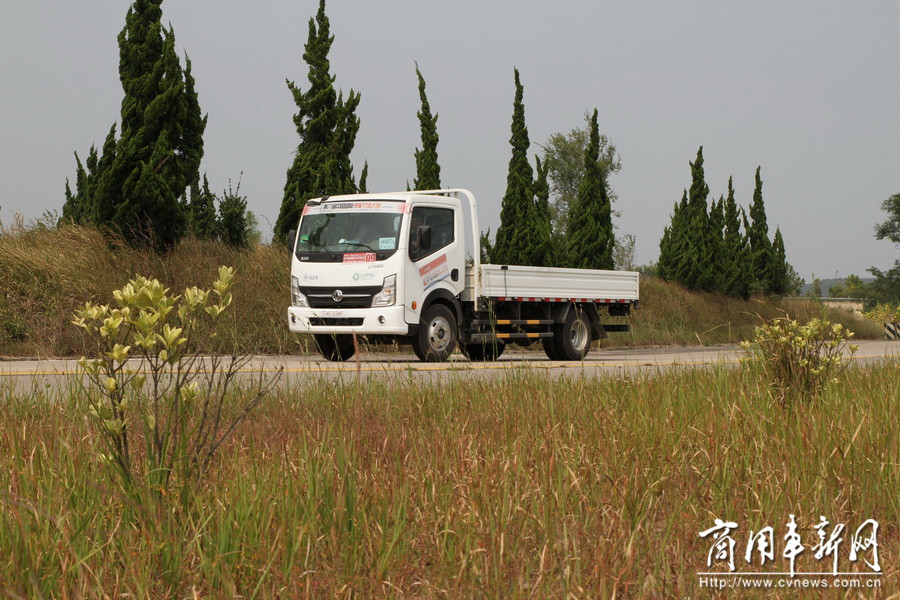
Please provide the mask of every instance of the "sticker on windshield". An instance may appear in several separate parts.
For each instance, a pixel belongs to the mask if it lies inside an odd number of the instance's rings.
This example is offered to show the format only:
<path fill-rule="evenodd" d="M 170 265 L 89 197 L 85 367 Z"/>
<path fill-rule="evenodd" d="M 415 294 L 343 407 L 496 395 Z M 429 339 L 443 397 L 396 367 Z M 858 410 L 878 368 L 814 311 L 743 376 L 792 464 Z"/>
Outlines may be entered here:
<path fill-rule="evenodd" d="M 446 253 L 438 258 L 419 269 L 420 277 L 422 278 L 423 288 L 427 289 L 447 277 L 449 273 L 449 268 Z"/>
<path fill-rule="evenodd" d="M 345 253 L 343 256 L 343 263 L 364 263 L 375 262 L 377 258 L 375 253 L 371 252 L 368 253 L 364 252 L 359 252 L 357 253 Z"/>
<path fill-rule="evenodd" d="M 380 237 L 379 240 L 379 250 L 394 250 L 396 247 L 396 237 Z"/>
<path fill-rule="evenodd" d="M 349 211 L 356 211 L 382 213 L 404 213 L 406 210 L 406 202 L 375 202 L 371 201 L 353 202 L 339 202 L 328 202 L 318 205 L 313 206 L 305 205 L 303 211 L 303 215 L 312 214 L 322 214 L 341 213 Z"/>

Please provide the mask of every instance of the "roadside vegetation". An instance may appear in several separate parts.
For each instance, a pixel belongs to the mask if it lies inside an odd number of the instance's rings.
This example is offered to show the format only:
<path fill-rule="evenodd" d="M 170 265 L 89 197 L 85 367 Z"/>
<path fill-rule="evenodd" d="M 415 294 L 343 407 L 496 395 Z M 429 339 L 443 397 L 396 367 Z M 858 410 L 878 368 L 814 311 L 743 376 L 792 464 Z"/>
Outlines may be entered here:
<path fill-rule="evenodd" d="M 896 593 L 900 564 L 896 398 L 900 396 L 897 360 L 876 366 L 850 367 L 816 399 L 783 407 L 760 370 L 722 367 L 602 379 L 564 378 L 552 381 L 526 370 L 506 373 L 499 381 L 452 377 L 440 385 L 400 379 L 342 384 L 303 376 L 270 393 L 221 447 L 207 474 L 191 495 L 125 497 L 100 456 L 104 450 L 77 386 L 14 391 L 9 381 L 0 384 L 0 593 L 14 597 L 249 597 L 316 598 L 334 597 L 495 598 L 681 597 L 702 595 L 695 573 L 704 565 L 710 543 L 697 535 L 719 518 L 740 523 L 739 535 L 769 525 L 782 532 L 789 514 L 796 514 L 807 548 L 813 544 L 820 514 L 853 530 L 867 518 L 877 519 L 884 597 Z M 242 391 L 223 405 L 227 419 L 240 414 Z M 797 564 L 809 570 L 817 564 L 807 551 Z"/>
<path fill-rule="evenodd" d="M 231 265 L 235 271 L 234 304 L 220 325 L 221 350 L 240 354 L 257 353 L 287 354 L 307 352 L 312 346 L 310 340 L 289 335 L 284 314 L 289 301 L 289 261 L 287 252 L 279 245 L 254 245 L 247 249 L 238 249 L 219 242 L 186 238 L 165 254 L 130 247 L 118 237 L 102 234 L 97 229 L 66 225 L 56 229 L 13 227 L 0 230 L 0 356 L 62 357 L 83 355 L 88 349 L 88 340 L 71 322 L 73 312 L 87 301 L 108 301 L 113 291 L 137 275 L 158 279 L 166 286 L 177 290 L 214 281 L 220 265 Z M 602 347 L 736 343 L 753 335 L 753 328 L 766 319 L 785 316 L 804 321 L 821 316 L 856 333 L 856 339 L 881 338 L 882 325 L 841 310 L 825 308 L 815 300 L 755 298 L 745 301 L 714 293 L 690 292 L 678 285 L 653 278 L 644 278 L 641 283 L 641 305 L 631 318 L 631 334 L 611 334 Z"/>
<path fill-rule="evenodd" d="M 221 266 L 211 288 L 188 287 L 176 297 L 155 280 L 139 277 L 76 310 L 70 328 L 83 329 L 90 343 L 79 375 L 25 385 L 13 378 L 0 380 L 0 591 L 10 597 L 163 598 L 204 597 L 483 597 L 494 598 L 683 597 L 702 593 L 697 577 L 711 548 L 700 533 L 723 518 L 755 531 L 767 525 L 781 527 L 788 515 L 813 523 L 821 513 L 852 528 L 875 518 L 881 523 L 877 546 L 888 594 L 896 584 L 898 456 L 894 399 L 900 395 L 896 358 L 862 368 L 838 360 L 851 335 L 840 326 L 813 319 L 806 325 L 782 319 L 755 328 L 741 369 L 727 366 L 596 378 L 564 376 L 554 380 L 524 367 L 487 379 L 452 373 L 441 383 L 387 375 L 366 380 L 295 374 L 281 385 L 263 373 L 237 378 L 245 358 L 200 355 L 203 339 L 215 350 L 222 332 L 240 328 L 226 319 L 238 302 L 233 269 Z"/>

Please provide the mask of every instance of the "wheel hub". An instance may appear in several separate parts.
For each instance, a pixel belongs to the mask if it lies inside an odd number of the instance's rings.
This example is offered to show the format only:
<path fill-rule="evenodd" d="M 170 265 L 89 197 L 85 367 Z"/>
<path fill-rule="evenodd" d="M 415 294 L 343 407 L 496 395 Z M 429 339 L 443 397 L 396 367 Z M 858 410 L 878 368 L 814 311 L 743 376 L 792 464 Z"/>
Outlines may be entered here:
<path fill-rule="evenodd" d="M 588 330 L 583 320 L 579 319 L 573 324 L 571 332 L 571 341 L 573 348 L 580 352 L 585 348 L 588 341 Z"/>
<path fill-rule="evenodd" d="M 432 349 L 437 352 L 441 352 L 445 350 L 451 338 L 449 330 L 449 323 L 444 317 L 437 317 L 429 324 L 429 343 Z"/>

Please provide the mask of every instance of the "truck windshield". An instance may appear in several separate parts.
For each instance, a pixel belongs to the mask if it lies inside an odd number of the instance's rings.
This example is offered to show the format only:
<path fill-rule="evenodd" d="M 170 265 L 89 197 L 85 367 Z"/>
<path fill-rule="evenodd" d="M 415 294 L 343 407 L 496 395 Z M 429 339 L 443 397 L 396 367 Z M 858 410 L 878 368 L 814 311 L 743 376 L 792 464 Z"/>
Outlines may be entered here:
<path fill-rule="evenodd" d="M 390 209 L 376 212 L 349 210 L 328 206 L 311 207 L 306 210 L 301 221 L 297 239 L 296 253 L 300 260 L 320 262 L 348 262 L 346 255 L 367 254 L 361 260 L 384 260 L 396 252 L 403 215 L 401 211 L 404 205 L 396 202 Z"/>

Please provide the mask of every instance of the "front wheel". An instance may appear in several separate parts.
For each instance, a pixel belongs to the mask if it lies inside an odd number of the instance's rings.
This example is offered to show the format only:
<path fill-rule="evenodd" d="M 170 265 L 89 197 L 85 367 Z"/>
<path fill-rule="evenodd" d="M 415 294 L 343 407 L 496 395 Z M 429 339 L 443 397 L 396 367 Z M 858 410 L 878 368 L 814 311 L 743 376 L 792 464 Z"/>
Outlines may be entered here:
<path fill-rule="evenodd" d="M 452 311 L 447 307 L 441 304 L 433 304 L 424 311 L 419 329 L 412 339 L 412 345 L 415 353 L 420 360 L 428 362 L 445 362 L 456 348 L 456 319 Z"/>
<path fill-rule="evenodd" d="M 315 334 L 314 337 L 319 351 L 326 360 L 334 362 L 340 362 L 348 360 L 355 354 L 355 350 L 352 335 L 346 334 Z"/>

